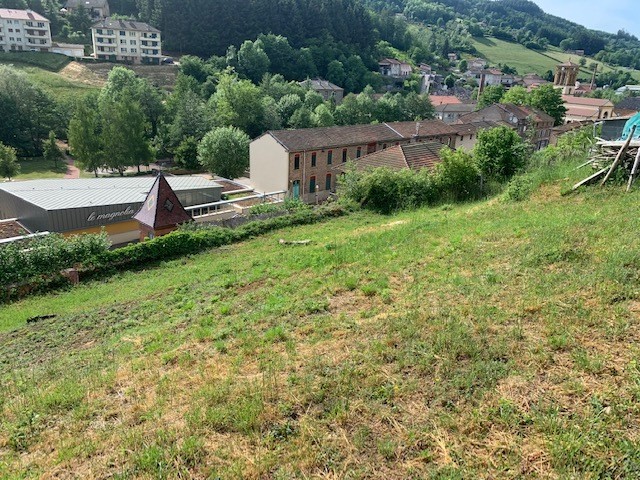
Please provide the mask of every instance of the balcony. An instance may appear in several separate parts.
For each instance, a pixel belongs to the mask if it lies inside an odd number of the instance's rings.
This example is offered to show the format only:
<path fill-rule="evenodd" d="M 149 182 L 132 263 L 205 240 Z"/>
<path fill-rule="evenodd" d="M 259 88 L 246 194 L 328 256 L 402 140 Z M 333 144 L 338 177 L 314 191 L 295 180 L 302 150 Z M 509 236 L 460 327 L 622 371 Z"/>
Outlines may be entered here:
<path fill-rule="evenodd" d="M 30 29 L 29 29 L 25 31 L 25 35 L 28 37 L 36 38 L 47 37 L 47 31 L 43 30 L 42 31 L 38 31 Z"/>

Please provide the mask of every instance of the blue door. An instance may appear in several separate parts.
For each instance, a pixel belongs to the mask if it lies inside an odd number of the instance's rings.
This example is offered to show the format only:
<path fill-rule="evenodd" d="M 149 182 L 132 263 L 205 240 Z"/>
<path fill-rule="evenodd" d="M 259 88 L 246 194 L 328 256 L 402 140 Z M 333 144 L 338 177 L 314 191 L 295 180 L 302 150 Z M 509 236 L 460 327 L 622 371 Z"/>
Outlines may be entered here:
<path fill-rule="evenodd" d="M 292 191 L 293 197 L 294 199 L 298 199 L 300 195 L 300 182 L 299 180 L 295 180 L 294 182 L 293 180 Z"/>

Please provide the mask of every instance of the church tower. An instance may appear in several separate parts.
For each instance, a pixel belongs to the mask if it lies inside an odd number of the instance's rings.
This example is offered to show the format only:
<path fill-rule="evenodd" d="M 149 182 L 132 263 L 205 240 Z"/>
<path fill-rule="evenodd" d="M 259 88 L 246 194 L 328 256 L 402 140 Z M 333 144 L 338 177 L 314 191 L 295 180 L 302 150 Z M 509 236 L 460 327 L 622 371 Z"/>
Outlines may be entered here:
<path fill-rule="evenodd" d="M 556 68 L 554 80 L 554 87 L 562 89 L 562 95 L 573 95 L 576 89 L 576 86 L 580 65 L 574 63 L 569 60 L 568 62 L 557 65 Z"/>

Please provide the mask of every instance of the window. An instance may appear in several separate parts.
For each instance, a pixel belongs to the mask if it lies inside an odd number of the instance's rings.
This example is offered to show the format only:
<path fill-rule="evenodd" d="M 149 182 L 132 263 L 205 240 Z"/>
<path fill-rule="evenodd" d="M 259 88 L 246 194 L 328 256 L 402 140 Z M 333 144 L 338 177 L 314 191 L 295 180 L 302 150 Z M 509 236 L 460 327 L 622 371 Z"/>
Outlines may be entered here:
<path fill-rule="evenodd" d="M 126 45 L 126 40 L 122 39 L 120 40 L 120 44 L 122 44 Z"/>
<path fill-rule="evenodd" d="M 315 152 L 313 152 L 311 158 L 311 167 L 316 167 L 317 159 L 317 153 Z"/>
<path fill-rule="evenodd" d="M 102 33 L 103 35 L 103 30 L 101 29 L 97 29 L 97 33 L 101 35 Z"/>
<path fill-rule="evenodd" d="M 361 157 L 361 153 L 362 151 L 361 147 L 357 147 L 356 156 L 356 158 L 360 158 Z"/>
<path fill-rule="evenodd" d="M 309 187 L 309 191 L 310 193 L 314 193 L 316 190 L 316 176 L 311 176 L 310 179 Z"/>
<path fill-rule="evenodd" d="M 330 174 L 326 174 L 325 186 L 325 190 L 331 190 L 331 185 L 332 175 Z"/>
<path fill-rule="evenodd" d="M 327 165 L 331 165 L 332 163 L 332 154 L 333 154 L 332 150 L 329 150 L 327 154 Z"/>
<path fill-rule="evenodd" d="M 346 148 L 342 150 L 342 161 L 344 164 L 347 160 L 347 150 Z"/>
<path fill-rule="evenodd" d="M 127 49 L 125 48 L 121 48 L 121 53 L 126 53 L 127 51 Z"/>
<path fill-rule="evenodd" d="M 129 36 L 135 37 L 136 35 L 136 33 L 134 32 L 129 32 Z"/>
<path fill-rule="evenodd" d="M 135 48 L 131 48 L 131 53 L 137 53 L 137 49 Z"/>
<path fill-rule="evenodd" d="M 387 145 L 385 142 L 383 145 L 383 149 L 384 151 L 387 147 Z"/>
<path fill-rule="evenodd" d="M 114 33 L 114 31 L 109 29 L 108 31 L 107 29 L 107 35 L 113 35 Z"/>
<path fill-rule="evenodd" d="M 126 32 L 125 31 L 121 31 L 119 32 L 120 36 L 126 36 Z"/>
<path fill-rule="evenodd" d="M 294 158 L 294 170 L 299 170 L 300 166 L 300 155 L 298 154 L 296 154 Z"/>
<path fill-rule="evenodd" d="M 136 40 L 130 40 L 130 45 L 136 45 Z"/>

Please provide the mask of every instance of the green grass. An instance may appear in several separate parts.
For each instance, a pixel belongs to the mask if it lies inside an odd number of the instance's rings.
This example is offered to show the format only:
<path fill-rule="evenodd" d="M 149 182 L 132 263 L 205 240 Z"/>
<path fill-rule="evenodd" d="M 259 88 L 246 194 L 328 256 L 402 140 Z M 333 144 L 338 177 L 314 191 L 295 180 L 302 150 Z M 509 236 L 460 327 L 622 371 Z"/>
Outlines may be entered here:
<path fill-rule="evenodd" d="M 41 52 L 0 52 L 0 63 L 37 67 L 43 69 L 54 72 L 58 72 L 68 64 L 71 60 L 70 58 L 64 55 L 60 54 Z"/>
<path fill-rule="evenodd" d="M 490 64 L 496 65 L 500 63 L 509 65 L 517 70 L 519 74 L 536 73 L 542 75 L 549 70 L 554 71 L 557 64 L 571 60 L 577 63 L 580 58 L 575 55 L 570 55 L 554 47 L 544 51 L 531 50 L 518 43 L 509 42 L 491 37 L 477 38 L 473 38 L 473 44 L 480 54 L 488 60 Z M 599 64 L 599 72 L 612 71 L 611 67 L 591 58 L 587 57 L 587 66 L 594 62 Z M 591 81 L 591 73 L 586 67 L 581 69 L 580 79 Z M 633 77 L 640 81 L 640 71 L 633 70 Z"/>
<path fill-rule="evenodd" d="M 40 179 L 63 178 L 67 170 L 66 162 L 59 161 L 57 167 L 51 162 L 46 161 L 43 157 L 39 157 L 35 158 L 27 158 L 19 160 L 20 166 L 20 171 L 19 175 L 15 177 L 15 180 L 27 180 Z"/>
<path fill-rule="evenodd" d="M 563 196 L 559 193 L 583 174 L 566 167 L 532 173 L 529 183 L 537 187 L 528 201 L 505 202 L 498 199 L 383 216 L 362 212 L 321 224 L 283 230 L 243 243 L 83 284 L 71 290 L 27 299 L 0 309 L 0 477 L 34 478 L 49 474 L 128 478 L 512 478 L 639 478 L 640 466 L 637 426 L 640 421 L 640 322 L 640 252 L 637 247 L 639 190 L 626 195 L 620 185 Z M 278 239 L 314 241 L 304 246 L 280 246 Z M 55 313 L 56 318 L 25 324 L 28 317 Z"/>

